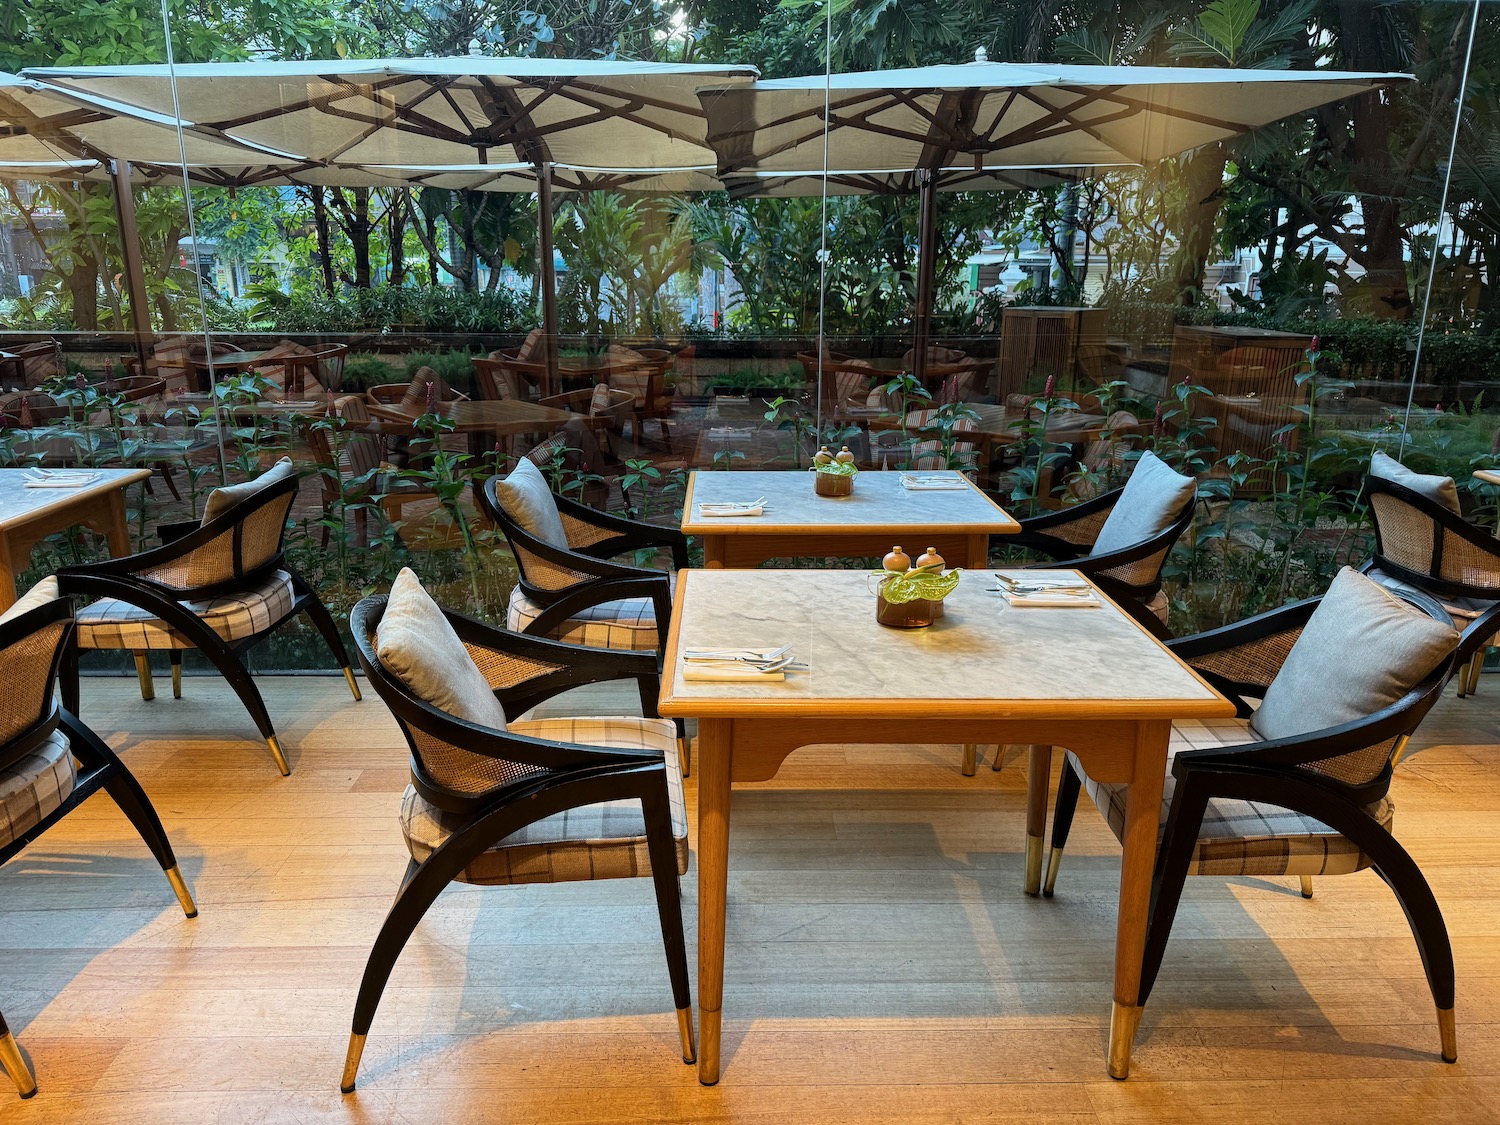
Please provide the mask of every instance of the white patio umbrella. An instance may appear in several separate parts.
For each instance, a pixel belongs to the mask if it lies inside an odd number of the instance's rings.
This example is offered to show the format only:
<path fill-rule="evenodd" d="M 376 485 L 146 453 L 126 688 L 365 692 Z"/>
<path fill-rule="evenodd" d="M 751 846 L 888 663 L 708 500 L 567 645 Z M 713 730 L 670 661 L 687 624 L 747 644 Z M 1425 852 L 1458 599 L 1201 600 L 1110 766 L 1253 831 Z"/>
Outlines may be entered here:
<path fill-rule="evenodd" d="M 720 174 L 792 172 L 825 165 L 830 175 L 849 169 L 882 169 L 891 174 L 917 173 L 919 188 L 935 187 L 934 171 L 965 166 L 976 170 L 1146 164 L 1258 128 L 1286 116 L 1411 78 L 1403 74 L 1189 68 L 1040 65 L 977 63 L 768 80 L 747 87 L 709 86 L 700 91 Z M 918 375 L 925 366 L 931 309 L 931 250 L 921 256 L 914 347 Z M 921 248 L 928 250 L 934 233 L 935 210 L 930 191 L 923 191 Z"/>
<path fill-rule="evenodd" d="M 177 165 L 184 153 L 192 164 L 206 166 L 255 160 L 294 166 L 298 162 L 233 141 L 178 129 L 175 117 L 119 105 L 84 94 L 59 90 L 23 76 L 0 72 L 0 178 L 114 182 L 113 200 L 119 227 L 134 330 L 141 344 L 149 333 L 149 308 L 141 265 L 130 182 L 130 161 L 140 161 L 149 165 Z"/>
<path fill-rule="evenodd" d="M 196 131 L 299 157 L 309 165 L 420 168 L 466 174 L 475 164 L 532 165 L 540 209 L 540 251 L 548 361 L 553 361 L 556 329 L 551 240 L 552 166 L 603 167 L 619 172 L 712 167 L 716 157 L 706 143 L 706 125 L 696 91 L 701 84 L 749 84 L 758 74 L 753 66 L 468 57 L 437 59 L 350 60 L 31 69 L 26 75 L 63 89 L 165 114 L 177 109 Z"/>

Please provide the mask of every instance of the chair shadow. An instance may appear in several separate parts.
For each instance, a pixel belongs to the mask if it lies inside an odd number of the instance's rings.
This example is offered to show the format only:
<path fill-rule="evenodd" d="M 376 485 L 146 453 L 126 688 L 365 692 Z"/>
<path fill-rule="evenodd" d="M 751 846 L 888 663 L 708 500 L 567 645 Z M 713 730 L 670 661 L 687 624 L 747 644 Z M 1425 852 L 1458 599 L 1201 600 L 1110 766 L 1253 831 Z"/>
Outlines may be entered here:
<path fill-rule="evenodd" d="M 166 914 L 189 924 L 156 859 L 140 843 L 140 856 L 98 855 L 31 847 L 0 869 L 0 897 L 6 901 L 6 910 L 0 913 L 0 950 L 25 949 L 46 963 L 45 986 L 12 978 L 0 987 L 0 1008 L 24 1050 L 26 1028 L 77 981 L 78 976 L 104 951 L 114 950 Z M 42 880 L 67 881 L 69 893 L 64 901 L 45 898 L 28 901 L 28 895 Z M 192 887 L 203 865 L 201 855 L 175 852 L 188 887 Z M 50 923 L 8 922 L 13 915 L 41 913 L 64 916 Z M 36 945 L 37 936 L 54 941 L 65 933 L 67 945 Z"/>

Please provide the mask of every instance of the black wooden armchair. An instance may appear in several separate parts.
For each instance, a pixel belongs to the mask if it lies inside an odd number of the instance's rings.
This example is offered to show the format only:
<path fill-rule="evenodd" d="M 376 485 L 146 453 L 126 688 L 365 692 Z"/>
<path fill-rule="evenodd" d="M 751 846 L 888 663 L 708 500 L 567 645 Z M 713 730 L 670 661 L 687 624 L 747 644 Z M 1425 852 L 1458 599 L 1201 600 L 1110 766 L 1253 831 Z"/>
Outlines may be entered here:
<path fill-rule="evenodd" d="M 1365 481 L 1365 499 L 1372 513 L 1376 532 L 1375 554 L 1361 569 L 1372 579 L 1394 589 L 1417 589 L 1439 600 L 1461 634 L 1458 683 L 1460 696 L 1475 694 L 1485 654 L 1500 628 L 1500 542 L 1432 499 L 1396 481 L 1372 475 Z"/>
<path fill-rule="evenodd" d="M 7 862 L 99 790 L 104 788 L 131 822 L 163 870 L 187 918 L 196 917 L 197 911 L 166 835 L 148 796 L 114 752 L 70 710 L 57 706 L 54 686 L 74 628 L 71 598 L 54 597 L 28 609 L 29 596 L 0 625 L 0 763 L 0 863 Z M 0 1061 L 25 1099 L 36 1094 L 36 1082 L 4 1019 L 0 1016 Z"/>
<path fill-rule="evenodd" d="M 1452 651 L 1394 703 L 1347 722 L 1293 737 L 1264 740 L 1244 721 L 1253 713 L 1249 701 L 1264 697 L 1321 599 L 1315 597 L 1209 632 L 1169 642 L 1170 649 L 1237 704 L 1240 720 L 1176 725 L 1163 802 L 1161 837 L 1153 885 L 1138 1005 L 1144 1005 L 1158 973 L 1187 876 L 1299 876 L 1304 897 L 1311 897 L 1311 877 L 1374 869 L 1396 894 L 1411 926 L 1437 1010 L 1443 1060 L 1456 1061 L 1454 962 L 1441 911 L 1419 868 L 1390 832 L 1394 808 L 1388 797 L 1394 763 L 1457 665 Z M 1080 790 L 1085 787 L 1118 838 L 1124 830 L 1125 786 L 1094 782 L 1070 752 L 1058 791 L 1044 895 L 1053 891 Z M 1433 620 L 1449 624 L 1438 603 L 1419 593 L 1407 598 Z"/>
<path fill-rule="evenodd" d="M 645 549 L 667 549 L 671 552 L 673 572 L 687 567 L 687 541 L 681 531 L 604 513 L 564 497 L 554 497 L 567 539 L 567 548 L 548 543 L 526 531 L 501 504 L 493 477 L 480 493 L 480 504 L 487 517 L 501 528 L 517 561 L 519 581 L 508 608 L 507 623 L 512 630 L 590 647 L 640 650 L 664 648 L 671 605 L 671 587 L 668 573 L 613 561 L 618 554 Z"/>
<path fill-rule="evenodd" d="M 290 772 L 263 699 L 240 656 L 299 613 L 305 611 L 324 639 L 345 676 L 356 700 L 361 697 L 338 629 L 318 596 L 284 558 L 283 545 L 287 516 L 299 484 L 293 474 L 255 488 L 207 522 L 169 525 L 157 529 L 164 545 L 132 556 L 66 568 L 57 575 L 62 592 L 99 598 L 78 614 L 77 644 L 62 683 L 67 708 L 77 712 L 79 689 L 77 649 L 128 649 L 134 653 L 144 700 L 154 698 L 148 652 L 166 649 L 172 665 L 174 697 L 180 698 L 182 653 L 197 648 L 227 680 L 249 712 L 283 776 Z"/>
<path fill-rule="evenodd" d="M 362 599 L 351 613 L 351 628 L 364 672 L 397 721 L 411 748 L 411 780 L 402 807 L 402 828 L 412 857 L 400 890 L 375 942 L 360 986 L 340 1089 L 353 1091 L 364 1045 L 384 988 L 404 945 L 438 895 L 452 881 L 489 885 L 651 876 L 654 886 L 685 1063 L 696 1058 L 678 881 L 688 862 L 686 815 L 671 723 L 655 716 L 660 676 L 654 654 L 589 650 L 500 630 L 456 613 L 442 611 L 504 710 L 507 730 L 497 730 L 455 717 L 417 696 L 379 657 L 377 636 L 389 599 L 381 596 Z M 644 718 L 516 720 L 522 713 L 572 687 L 621 679 L 636 679 Z"/>

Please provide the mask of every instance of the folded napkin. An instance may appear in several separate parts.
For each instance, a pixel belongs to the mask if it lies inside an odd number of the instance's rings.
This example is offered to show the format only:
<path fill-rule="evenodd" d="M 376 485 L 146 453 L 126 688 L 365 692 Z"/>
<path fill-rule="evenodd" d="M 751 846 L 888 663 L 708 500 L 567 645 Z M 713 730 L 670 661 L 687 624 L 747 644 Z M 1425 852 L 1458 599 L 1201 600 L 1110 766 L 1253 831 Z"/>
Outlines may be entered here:
<path fill-rule="evenodd" d="M 967 481 L 959 477 L 926 477 L 901 474 L 900 481 L 903 488 L 914 491 L 927 490 L 961 490 L 969 487 Z"/>
<path fill-rule="evenodd" d="M 755 666 L 747 664 L 726 663 L 718 664 L 705 662 L 685 661 L 683 665 L 683 680 L 690 682 L 772 682 L 785 681 L 785 671 L 767 672 L 758 671 Z"/>
<path fill-rule="evenodd" d="M 99 479 L 99 473 L 75 474 L 53 473 L 47 476 L 26 481 L 25 488 L 60 488 L 65 489 L 82 487 Z"/>
<path fill-rule="evenodd" d="M 1002 595 L 1010 606 L 1017 607 L 1086 608 L 1099 608 L 1103 604 L 1096 594 L 1091 590 L 1086 593 L 1074 593 L 1058 590 L 1033 593 L 1017 593 L 1001 590 Z"/>
<path fill-rule="evenodd" d="M 1046 571 L 1022 570 L 1020 571 L 997 571 L 994 575 L 998 583 L 1003 587 L 1019 587 L 1031 590 L 1038 588 L 1092 590 L 1084 575 L 1069 571 Z"/>
<path fill-rule="evenodd" d="M 700 515 L 706 517 L 757 517 L 763 515 L 765 509 L 763 505 L 746 506 L 742 504 L 720 503 L 700 503 L 698 506 Z"/>

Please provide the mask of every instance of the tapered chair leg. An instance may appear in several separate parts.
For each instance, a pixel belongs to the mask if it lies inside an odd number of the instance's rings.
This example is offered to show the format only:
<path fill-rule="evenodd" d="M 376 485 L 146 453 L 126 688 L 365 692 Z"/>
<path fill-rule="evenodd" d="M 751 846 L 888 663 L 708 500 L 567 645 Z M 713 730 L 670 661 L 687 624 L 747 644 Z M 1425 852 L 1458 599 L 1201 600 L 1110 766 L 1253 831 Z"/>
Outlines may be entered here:
<path fill-rule="evenodd" d="M 154 685 L 148 653 L 141 651 L 134 651 L 133 655 L 138 677 L 141 695 L 143 701 L 152 701 L 155 697 Z"/>
<path fill-rule="evenodd" d="M 998 772 L 1002 770 L 1007 751 L 1011 748 L 1008 744 L 997 744 L 995 754 L 992 763 L 992 770 Z"/>
<path fill-rule="evenodd" d="M 1137 1007 L 1144 1007 L 1160 969 L 1166 946 L 1194 856 L 1208 801 L 1207 793 L 1190 781 L 1179 782 L 1175 791 L 1160 849 L 1157 872 L 1154 876 L 1142 965 Z"/>
<path fill-rule="evenodd" d="M 15 1083 L 19 1096 L 23 1099 L 29 1099 L 37 1093 L 37 1087 L 33 1073 L 22 1055 L 18 1045 L 2 1016 L 0 1016 L 0 1063 Z"/>
<path fill-rule="evenodd" d="M 1302 875 L 1299 877 L 1301 896 L 1305 899 L 1311 899 L 1314 895 L 1312 875 Z"/>
<path fill-rule="evenodd" d="M 172 687 L 173 699 L 182 699 L 182 693 L 183 649 L 170 649 L 169 656 L 171 665 Z"/>
<path fill-rule="evenodd" d="M 691 995 L 681 910 L 675 841 L 673 837 L 669 802 L 664 787 L 658 793 L 642 799 L 653 878 L 672 991 L 677 1012 L 683 1062 L 689 1064 L 696 1062 L 696 1047 L 691 1008 Z"/>
<path fill-rule="evenodd" d="M 1025 893 L 1034 895 L 1040 893 L 1042 880 L 1043 840 L 1048 800 L 1052 757 L 1052 746 L 1035 744 L 1028 747 L 1028 795 L 1025 858 Z"/>
<path fill-rule="evenodd" d="M 961 770 L 962 775 L 966 777 L 973 777 L 976 773 L 978 748 L 977 744 L 971 744 L 965 743 L 963 747 L 963 754 Z"/>
<path fill-rule="evenodd" d="M 1072 766 L 1065 760 L 1054 804 L 1051 846 L 1047 861 L 1045 878 L 1042 888 L 1042 894 L 1047 897 L 1053 896 L 1059 867 L 1075 813 L 1081 786 L 1081 779 Z"/>
<path fill-rule="evenodd" d="M 332 618 L 319 599 L 313 596 L 304 603 L 302 608 L 324 639 L 330 651 L 342 670 L 355 701 L 361 701 L 362 695 L 353 675 L 349 658 L 342 639 Z"/>

